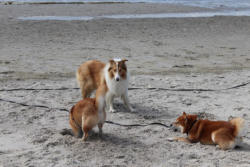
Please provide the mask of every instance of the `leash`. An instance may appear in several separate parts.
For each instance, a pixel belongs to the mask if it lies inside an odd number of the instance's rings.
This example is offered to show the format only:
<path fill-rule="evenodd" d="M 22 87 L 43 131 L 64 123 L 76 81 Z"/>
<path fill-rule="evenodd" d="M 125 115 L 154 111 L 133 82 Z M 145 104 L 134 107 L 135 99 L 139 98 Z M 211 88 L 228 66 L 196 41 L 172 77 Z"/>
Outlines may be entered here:
<path fill-rule="evenodd" d="M 144 126 L 157 125 L 162 126 L 167 128 L 171 127 L 167 125 L 159 122 L 155 122 L 146 124 L 122 124 L 111 121 L 105 121 L 105 123 L 119 126 L 128 127 L 135 127 Z M 10 103 L 17 104 L 23 106 L 37 108 L 37 107 L 39 108 L 43 108 L 51 110 L 56 110 L 65 111 L 69 112 L 69 110 L 64 108 L 51 108 L 47 106 L 41 105 L 31 105 L 23 103 L 17 102 L 11 100 L 1 99 L 0 97 L 0 101 L 8 102 Z"/>
<path fill-rule="evenodd" d="M 146 124 L 122 124 L 111 121 L 105 121 L 105 123 L 119 126 L 128 127 L 135 127 L 144 126 L 157 125 L 162 126 L 167 128 L 171 127 L 167 125 L 159 122 L 155 122 Z M 64 108 L 51 108 L 47 106 L 41 105 L 31 105 L 23 103 L 17 102 L 11 100 L 1 99 L 0 97 L 0 101 L 8 102 L 10 103 L 17 104 L 23 106 L 37 108 L 37 107 L 39 108 L 43 108 L 51 110 L 56 110 L 65 111 L 69 112 L 69 110 Z"/>
<path fill-rule="evenodd" d="M 177 89 L 159 88 L 153 88 L 155 87 L 150 88 L 146 88 L 136 87 L 128 88 L 128 90 L 136 90 L 141 89 L 152 90 L 156 90 L 175 91 L 215 91 L 228 90 L 237 88 L 245 86 L 249 84 L 250 84 L 250 81 L 243 83 L 238 85 L 226 88 L 220 89 L 187 89 L 183 88 Z M 155 122 L 146 124 L 122 124 L 111 121 L 105 121 L 105 123 L 106 123 L 119 126 L 128 127 L 137 127 L 144 126 L 157 125 L 162 126 L 166 128 L 170 128 L 171 127 L 167 125 L 159 122 Z M 64 87 L 60 88 L 53 88 L 55 89 L 49 88 L 43 88 L 39 89 L 29 88 L 24 88 L 6 89 L 0 89 L 0 91 L 29 91 L 52 90 L 77 90 L 80 88 L 69 88 Z M 8 100 L 0 98 L 0 101 L 2 101 L 20 105 L 23 106 L 33 107 L 36 108 L 36 107 L 50 109 L 48 110 L 53 110 L 67 111 L 68 113 L 68 109 L 62 108 L 51 108 L 47 106 L 41 105 L 29 105 L 24 103 L 12 101 L 13 100 Z"/>
<path fill-rule="evenodd" d="M 36 91 L 49 90 L 47 91 L 51 90 L 53 91 L 54 90 L 77 90 L 81 88 L 73 88 L 75 87 L 71 88 L 61 87 L 63 88 L 37 88 L 39 89 L 31 88 L 21 88 L 7 89 L 1 89 L 0 91 Z"/>
<path fill-rule="evenodd" d="M 47 106 L 43 105 L 31 105 L 23 103 L 10 100 L 8 100 L 0 98 L 0 101 L 7 102 L 14 104 L 18 104 L 18 105 L 30 107 L 37 108 L 43 108 L 51 110 L 55 109 L 53 110 L 68 111 L 67 109 L 63 108 L 51 108 Z"/>
<path fill-rule="evenodd" d="M 156 90 L 173 91 L 201 91 L 208 92 L 217 91 L 228 90 L 237 88 L 245 86 L 249 84 L 250 84 L 250 81 L 248 81 L 241 84 L 226 88 L 218 89 L 205 89 L 197 88 L 198 89 L 189 88 L 191 89 L 187 88 L 172 89 L 166 88 L 159 88 L 153 87 L 149 88 L 137 87 L 131 87 L 127 89 L 129 90 L 139 90 L 143 89 L 148 90 Z M 56 90 L 77 90 L 81 88 L 72 87 L 74 88 L 61 87 L 63 88 L 41 88 L 37 89 L 33 88 L 23 88 L 5 89 L 0 89 L 0 93 L 2 91 L 36 91 L 34 90 L 38 91 L 45 90 L 51 91 Z"/>
<path fill-rule="evenodd" d="M 157 125 L 162 126 L 166 128 L 170 128 L 171 127 L 167 125 L 159 122 L 155 122 L 146 124 L 122 124 L 111 121 L 105 121 L 105 123 L 116 125 L 126 127 L 135 127 L 144 126 Z"/>

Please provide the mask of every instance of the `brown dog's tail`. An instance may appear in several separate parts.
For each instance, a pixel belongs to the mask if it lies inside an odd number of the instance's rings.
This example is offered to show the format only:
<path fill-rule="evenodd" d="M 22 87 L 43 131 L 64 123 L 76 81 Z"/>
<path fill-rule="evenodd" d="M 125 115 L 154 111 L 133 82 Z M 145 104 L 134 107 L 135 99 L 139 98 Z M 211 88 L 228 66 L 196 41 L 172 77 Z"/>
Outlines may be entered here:
<path fill-rule="evenodd" d="M 77 125 L 74 119 L 73 114 L 75 106 L 73 106 L 70 111 L 70 120 L 69 121 L 71 126 L 73 126 L 75 128 L 79 128 L 79 125 Z"/>
<path fill-rule="evenodd" d="M 240 136 L 238 137 L 245 136 L 246 132 L 245 129 L 246 131 L 245 126 L 245 120 L 241 118 L 237 117 L 238 118 L 234 118 L 229 121 L 231 124 L 235 126 L 234 135 L 235 136 Z"/>
<path fill-rule="evenodd" d="M 75 105 L 71 108 L 70 113 L 70 120 L 74 120 L 73 116 L 73 112 L 75 107 Z"/>
<path fill-rule="evenodd" d="M 77 124 L 77 123 L 74 118 L 73 114 L 75 107 L 76 106 L 73 106 L 70 111 L 70 116 L 69 123 L 72 129 L 73 134 L 72 132 L 72 134 L 77 137 L 82 137 L 82 133 L 81 126 Z"/>

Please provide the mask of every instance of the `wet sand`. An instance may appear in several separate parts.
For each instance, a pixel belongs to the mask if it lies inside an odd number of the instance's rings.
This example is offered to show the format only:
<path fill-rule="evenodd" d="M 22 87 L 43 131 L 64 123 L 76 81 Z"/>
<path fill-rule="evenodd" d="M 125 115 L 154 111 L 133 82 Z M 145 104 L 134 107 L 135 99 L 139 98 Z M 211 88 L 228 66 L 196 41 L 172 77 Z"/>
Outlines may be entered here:
<path fill-rule="evenodd" d="M 75 72 L 79 65 L 86 60 L 95 59 L 106 61 L 115 57 L 127 58 L 131 77 L 130 88 L 138 87 L 143 89 L 129 90 L 130 101 L 135 110 L 133 113 L 127 112 L 120 100 L 115 101 L 116 113 L 107 113 L 107 119 L 118 123 L 140 123 L 161 122 L 169 125 L 179 115 L 184 111 L 188 113 L 205 113 L 216 119 L 226 120 L 231 116 L 240 116 L 245 119 L 249 130 L 250 92 L 250 84 L 237 88 L 222 90 L 250 81 L 250 35 L 250 17 L 225 17 L 219 16 L 208 18 L 172 18 L 150 19 L 101 19 L 89 21 L 24 21 L 16 19 L 21 16 L 93 16 L 117 14 L 137 14 L 211 11 L 209 9 L 160 4 L 91 4 L 86 5 L 0 5 L 0 89 L 25 88 L 76 88 Z M 169 142 L 166 138 L 176 136 L 185 136 L 168 128 L 157 126 L 126 128 L 108 124 L 104 124 L 104 136 L 101 140 L 94 131 L 87 142 L 67 135 L 61 135 L 60 131 L 65 128 L 69 128 L 67 112 L 55 108 L 69 109 L 81 98 L 80 91 L 76 89 L 62 90 L 0 91 L 0 99 L 10 100 L 31 105 L 40 105 L 47 106 L 52 109 L 38 107 L 26 106 L 0 101 L 0 166 L 128 166 L 249 166 L 250 136 L 248 131 L 243 147 L 227 151 L 220 150 L 213 146 L 197 144 L 188 145 L 183 143 Z M 144 88 L 155 88 L 178 89 L 215 89 L 218 91 L 183 91 L 149 90 Z"/>

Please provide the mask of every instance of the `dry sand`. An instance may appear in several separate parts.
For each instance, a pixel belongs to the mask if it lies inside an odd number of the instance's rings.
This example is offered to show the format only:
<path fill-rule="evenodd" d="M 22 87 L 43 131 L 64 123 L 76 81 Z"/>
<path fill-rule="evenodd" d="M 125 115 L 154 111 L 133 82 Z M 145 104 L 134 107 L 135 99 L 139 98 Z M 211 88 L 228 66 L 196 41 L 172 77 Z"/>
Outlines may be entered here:
<path fill-rule="evenodd" d="M 111 14 L 153 13 L 206 11 L 207 9 L 161 4 L 98 4 L 93 5 L 0 5 L 0 89 L 25 88 L 46 88 L 77 87 L 75 79 L 75 71 L 82 62 L 92 59 L 99 59 L 105 61 L 114 57 L 120 57 L 127 58 L 131 76 L 130 87 L 151 88 L 149 87 L 176 89 L 182 88 L 223 89 L 250 81 L 250 17 L 224 17 L 176 19 L 172 18 L 164 19 L 102 19 L 90 21 L 23 21 L 15 19 L 20 16 L 55 15 L 81 16 Z M 95 132 L 89 137 L 89 141 L 85 142 L 69 135 L 61 136 L 60 131 L 65 128 L 69 128 L 67 111 L 28 106 L 22 106 L 0 100 L 0 166 L 106 166 L 201 166 L 250 166 L 250 131 L 246 134 L 244 146 L 235 150 L 223 151 L 213 146 L 197 144 L 188 145 L 183 143 L 170 142 L 165 139 L 169 137 L 184 135 L 160 126 L 126 128 L 108 124 L 104 125 L 104 136 L 101 140 Z M 130 101 L 136 112 L 127 112 L 122 103 L 118 99 L 114 102 L 117 113 L 107 113 L 108 120 L 121 123 L 140 123 L 161 122 L 169 125 L 179 115 L 184 111 L 190 113 L 206 113 L 210 118 L 227 120 L 229 116 L 240 116 L 246 119 L 247 128 L 250 129 L 250 84 L 245 86 L 233 89 L 208 92 L 204 91 L 174 91 L 141 89 L 129 91 Z M 0 98 L 32 105 L 43 105 L 52 108 L 63 108 L 70 109 L 81 97 L 79 90 L 70 89 L 66 90 L 0 91 Z"/>

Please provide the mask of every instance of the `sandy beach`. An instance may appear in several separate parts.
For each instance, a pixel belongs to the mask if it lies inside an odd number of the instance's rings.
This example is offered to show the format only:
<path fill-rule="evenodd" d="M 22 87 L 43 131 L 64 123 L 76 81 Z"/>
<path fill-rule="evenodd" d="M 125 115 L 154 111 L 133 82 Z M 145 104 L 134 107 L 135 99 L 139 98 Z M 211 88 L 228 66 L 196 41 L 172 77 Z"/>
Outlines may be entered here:
<path fill-rule="evenodd" d="M 104 61 L 117 57 L 128 59 L 127 65 L 131 74 L 130 88 L 140 88 L 129 91 L 129 97 L 135 112 L 128 112 L 120 100 L 116 99 L 114 105 L 117 113 L 107 113 L 107 120 L 125 124 L 160 122 L 169 125 L 183 112 L 201 114 L 210 119 L 221 120 L 227 120 L 231 116 L 243 117 L 247 124 L 246 128 L 250 129 L 250 84 L 240 85 L 250 82 L 250 17 L 221 16 L 197 18 L 119 19 L 98 19 L 86 21 L 25 21 L 17 18 L 28 16 L 93 16 L 121 14 L 173 13 L 213 11 L 213 9 L 164 4 L 137 4 L 123 3 L 119 4 L 84 4 L 80 5 L 66 4 L 44 5 L 0 5 L 0 154 L 0 167 L 11 166 L 39 166 L 43 167 L 80 166 L 88 167 L 97 166 L 103 167 L 124 166 L 132 167 L 173 166 L 236 166 L 245 167 L 250 165 L 250 130 L 245 136 L 243 146 L 237 149 L 224 151 L 209 145 L 168 142 L 167 137 L 186 136 L 169 128 L 158 126 L 134 127 L 122 127 L 105 123 L 103 130 L 104 134 L 102 139 L 98 138 L 97 129 L 90 135 L 89 140 L 85 142 L 69 135 L 61 135 L 60 132 L 65 128 L 69 129 L 68 112 L 62 109 L 69 110 L 81 97 L 80 89 L 70 89 L 77 88 L 75 73 L 80 64 L 87 60 L 96 59 Z M 174 91 L 174 89 L 212 89 L 215 91 Z M 63 90 L 23 90 L 30 89 L 47 89 L 70 88 Z M 10 91 L 5 89 L 18 89 L 22 90 Z M 28 106 L 21 105 L 16 103 L 28 104 Z"/>

